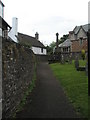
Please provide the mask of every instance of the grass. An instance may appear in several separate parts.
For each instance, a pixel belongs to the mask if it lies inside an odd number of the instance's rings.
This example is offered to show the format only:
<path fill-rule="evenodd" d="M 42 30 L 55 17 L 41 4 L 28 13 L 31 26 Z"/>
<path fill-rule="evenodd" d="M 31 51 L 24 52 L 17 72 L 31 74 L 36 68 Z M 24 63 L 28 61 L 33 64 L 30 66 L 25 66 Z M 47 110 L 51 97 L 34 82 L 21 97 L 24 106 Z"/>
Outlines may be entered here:
<path fill-rule="evenodd" d="M 26 103 L 27 96 L 30 94 L 35 86 L 36 76 L 36 62 L 35 65 L 33 78 L 27 90 L 24 94 L 24 96 L 17 108 L 16 112 L 14 113 L 13 118 L 16 118 L 16 113 L 22 110 L 23 110 L 23 108 Z"/>
<path fill-rule="evenodd" d="M 88 102 L 89 104 L 88 109 L 88 113 L 90 113 L 90 96 L 89 95 Z M 89 115 L 89 120 L 90 120 L 90 114 Z"/>
<path fill-rule="evenodd" d="M 85 71 L 76 71 L 74 64 L 74 60 L 72 63 L 73 64 L 67 64 L 67 63 L 63 65 L 59 63 L 51 64 L 50 65 L 50 66 L 54 73 L 56 77 L 60 82 L 61 86 L 62 85 L 65 92 L 71 103 L 72 103 L 76 110 L 76 112 L 80 114 L 84 117 L 88 117 L 88 77 L 86 75 Z M 85 66 L 86 62 L 86 61 L 81 60 L 79 61 L 81 66 Z"/>
<path fill-rule="evenodd" d="M 82 66 L 86 66 L 86 60 L 79 60 L 79 65 Z M 73 60 L 73 62 L 74 62 L 74 61 Z"/>

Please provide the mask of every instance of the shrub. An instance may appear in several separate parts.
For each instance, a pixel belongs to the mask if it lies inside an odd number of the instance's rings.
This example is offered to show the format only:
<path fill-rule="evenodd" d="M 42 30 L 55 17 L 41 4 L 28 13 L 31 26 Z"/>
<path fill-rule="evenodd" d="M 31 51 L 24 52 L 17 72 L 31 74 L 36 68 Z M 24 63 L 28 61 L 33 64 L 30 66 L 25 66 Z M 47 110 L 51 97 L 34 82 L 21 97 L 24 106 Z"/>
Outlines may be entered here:
<path fill-rule="evenodd" d="M 81 52 L 82 59 L 84 60 L 85 58 L 85 52 L 84 48 Z"/>

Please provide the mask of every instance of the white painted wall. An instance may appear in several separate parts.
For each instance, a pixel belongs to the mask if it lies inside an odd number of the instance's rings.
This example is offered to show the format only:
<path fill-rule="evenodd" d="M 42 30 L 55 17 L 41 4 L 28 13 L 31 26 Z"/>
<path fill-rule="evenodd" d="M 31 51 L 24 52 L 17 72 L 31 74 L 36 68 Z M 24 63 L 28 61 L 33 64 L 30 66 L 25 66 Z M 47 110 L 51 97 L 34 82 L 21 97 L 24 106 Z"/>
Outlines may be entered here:
<path fill-rule="evenodd" d="M 18 42 L 16 35 L 17 37 L 18 35 L 18 31 L 17 33 L 18 29 L 18 19 L 14 17 L 12 20 L 12 28 L 9 33 L 8 35 L 14 42 Z"/>
<path fill-rule="evenodd" d="M 0 15 L 3 19 L 4 17 L 4 8 L 0 2 Z"/>
<path fill-rule="evenodd" d="M 43 52 L 42 54 L 41 48 L 37 47 L 32 47 L 32 49 L 34 53 L 35 54 L 46 55 L 47 53 L 46 49 L 44 48 L 43 47 Z"/>

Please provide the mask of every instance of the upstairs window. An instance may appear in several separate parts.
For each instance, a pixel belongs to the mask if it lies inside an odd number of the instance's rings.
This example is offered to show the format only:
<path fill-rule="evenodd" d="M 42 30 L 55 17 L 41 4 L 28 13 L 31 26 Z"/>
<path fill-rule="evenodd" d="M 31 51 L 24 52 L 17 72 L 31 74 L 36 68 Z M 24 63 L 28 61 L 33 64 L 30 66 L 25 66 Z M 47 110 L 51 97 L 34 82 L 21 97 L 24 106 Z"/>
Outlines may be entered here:
<path fill-rule="evenodd" d="M 81 36 L 80 41 L 80 45 L 84 44 L 83 43 L 83 38 Z"/>

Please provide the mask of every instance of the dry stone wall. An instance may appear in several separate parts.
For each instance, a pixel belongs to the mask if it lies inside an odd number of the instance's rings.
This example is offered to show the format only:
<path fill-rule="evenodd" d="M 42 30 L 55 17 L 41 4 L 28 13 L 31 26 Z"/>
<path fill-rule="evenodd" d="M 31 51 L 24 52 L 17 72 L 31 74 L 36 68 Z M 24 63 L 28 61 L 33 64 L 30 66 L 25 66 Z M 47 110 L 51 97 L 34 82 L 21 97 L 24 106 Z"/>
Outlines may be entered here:
<path fill-rule="evenodd" d="M 35 64 L 35 57 L 32 51 L 29 49 L 19 44 L 15 43 L 9 39 L 2 39 L 2 72 L 2 102 L 3 118 L 7 118 L 12 116 L 12 115 L 15 111 L 18 105 L 24 96 L 24 94 L 31 82 L 33 77 Z"/>

